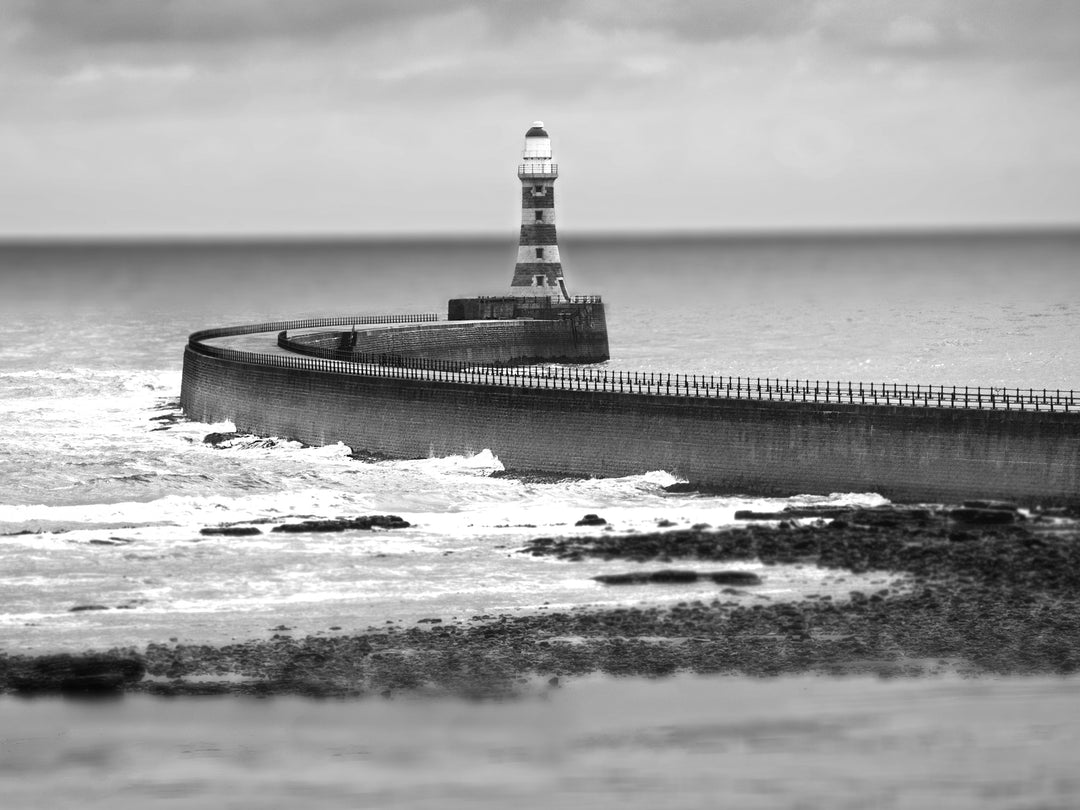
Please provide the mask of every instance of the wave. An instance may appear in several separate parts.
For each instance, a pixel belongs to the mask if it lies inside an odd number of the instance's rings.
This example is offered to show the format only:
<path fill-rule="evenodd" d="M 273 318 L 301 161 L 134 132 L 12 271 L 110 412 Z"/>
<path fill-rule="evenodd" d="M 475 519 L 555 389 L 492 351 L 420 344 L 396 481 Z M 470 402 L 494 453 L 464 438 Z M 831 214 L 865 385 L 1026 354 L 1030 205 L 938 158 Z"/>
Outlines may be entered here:
<path fill-rule="evenodd" d="M 100 524 L 115 525 L 189 525 L 219 523 L 224 518 L 234 521 L 256 520 L 271 517 L 285 517 L 336 513 L 344 509 L 362 508 L 366 505 L 362 496 L 314 488 L 290 492 L 280 491 L 233 497 L 216 495 L 202 496 L 169 496 L 144 502 L 132 501 L 70 505 L 0 505 L 0 523 L 57 522 L 86 525 Z"/>
<path fill-rule="evenodd" d="M 832 504 L 873 506 L 887 501 L 871 492 L 785 498 L 754 498 L 667 492 L 666 488 L 680 479 L 662 470 L 618 478 L 549 480 L 493 476 L 505 467 L 488 448 L 474 454 L 411 460 L 357 461 L 346 444 L 312 447 L 273 437 L 235 436 L 214 446 L 202 443 L 207 432 L 229 433 L 234 425 L 181 422 L 168 431 L 185 441 L 164 458 L 154 457 L 152 448 L 117 465 L 115 455 L 95 459 L 65 480 L 52 482 L 54 497 L 71 499 L 93 493 L 99 499 L 82 503 L 47 502 L 0 504 L 0 532 L 175 526 L 195 530 L 203 526 L 256 521 L 271 522 L 297 517 L 325 518 L 376 513 L 400 514 L 425 533 L 460 536 L 596 530 L 575 525 L 587 513 L 601 513 L 607 524 L 623 532 L 707 524 L 713 526 L 734 525 L 737 510 L 775 511 L 790 505 Z M 130 497 L 141 490 L 146 497 Z"/>
<path fill-rule="evenodd" d="M 12 391 L 17 392 L 64 395 L 92 395 L 96 393 L 153 393 L 157 395 L 164 391 L 180 391 L 181 372 L 171 369 L 131 369 L 76 367 L 42 368 L 28 370 L 0 371 L 0 392 L 9 396 Z"/>

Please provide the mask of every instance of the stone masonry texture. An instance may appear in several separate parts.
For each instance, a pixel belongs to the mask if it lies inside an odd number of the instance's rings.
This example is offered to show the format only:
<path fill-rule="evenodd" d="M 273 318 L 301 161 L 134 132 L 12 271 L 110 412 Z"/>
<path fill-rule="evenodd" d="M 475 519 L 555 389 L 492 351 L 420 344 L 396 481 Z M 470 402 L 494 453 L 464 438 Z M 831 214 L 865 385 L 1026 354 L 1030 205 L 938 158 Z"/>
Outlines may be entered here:
<path fill-rule="evenodd" d="M 403 457 L 441 456 L 491 450 L 507 468 L 611 477 L 664 469 L 693 482 L 751 495 L 825 494 L 841 491 L 873 491 L 898 501 L 1004 498 L 1027 504 L 1080 502 L 1080 438 L 1075 414 L 707 399 L 549 389 L 513 388 L 480 384 L 366 376 L 249 364 L 202 355 L 189 346 L 185 353 L 181 403 L 189 418 L 209 422 L 231 419 L 240 431 L 291 438 L 316 446 L 341 441 L 353 448 Z"/>
<path fill-rule="evenodd" d="M 603 319 L 584 315 L 580 317 L 550 320 L 494 320 L 477 323 L 473 322 L 427 324 L 384 329 L 359 329 L 355 332 L 335 332 L 308 334 L 291 337 L 292 343 L 319 349 L 340 350 L 348 346 L 357 354 L 397 356 L 407 358 L 424 358 L 484 364 L 505 364 L 527 362 L 601 362 L 608 359 L 607 334 Z"/>

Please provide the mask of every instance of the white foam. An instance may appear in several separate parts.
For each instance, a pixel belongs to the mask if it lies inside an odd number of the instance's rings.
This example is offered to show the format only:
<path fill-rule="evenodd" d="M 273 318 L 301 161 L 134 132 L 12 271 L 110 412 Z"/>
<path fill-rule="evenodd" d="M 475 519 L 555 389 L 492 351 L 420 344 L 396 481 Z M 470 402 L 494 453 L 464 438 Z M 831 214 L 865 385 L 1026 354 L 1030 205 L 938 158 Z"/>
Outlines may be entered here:
<path fill-rule="evenodd" d="M 366 506 L 364 496 L 317 488 L 309 488 L 294 491 L 270 492 L 244 496 L 170 496 L 145 502 L 128 502 L 70 505 L 0 505 L 0 523 L 44 522 L 123 525 L 160 525 L 177 524 L 212 525 L 223 521 L 240 522 L 266 518 L 282 518 L 295 515 L 335 515 Z"/>
<path fill-rule="evenodd" d="M 504 469 L 502 462 L 487 448 L 473 455 L 454 455 L 421 459 L 388 461 L 379 463 L 383 466 L 401 470 L 414 470 L 433 475 L 452 473 L 486 476 Z"/>

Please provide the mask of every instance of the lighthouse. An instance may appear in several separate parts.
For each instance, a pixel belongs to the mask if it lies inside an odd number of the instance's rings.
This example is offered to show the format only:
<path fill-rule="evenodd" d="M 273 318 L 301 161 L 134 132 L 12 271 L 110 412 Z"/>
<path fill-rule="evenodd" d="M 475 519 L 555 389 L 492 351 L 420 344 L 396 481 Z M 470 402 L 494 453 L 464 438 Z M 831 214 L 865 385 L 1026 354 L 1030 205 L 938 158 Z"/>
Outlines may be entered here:
<path fill-rule="evenodd" d="M 509 293 L 452 299 L 448 303 L 448 321 L 499 321 L 498 330 L 477 324 L 470 326 L 477 339 L 491 350 L 486 354 L 464 346 L 462 359 L 469 363 L 518 364 L 545 362 L 574 363 L 600 363 L 610 358 L 604 305 L 599 295 L 568 295 L 564 282 L 554 217 L 554 183 L 558 176 L 558 166 L 553 162 L 550 138 L 541 121 L 535 121 L 526 133 L 524 150 L 517 170 L 522 189 L 522 215 L 517 259 Z"/>
<path fill-rule="evenodd" d="M 522 185 L 522 213 L 518 253 L 510 292 L 516 296 L 541 296 L 563 301 L 570 301 L 565 287 L 555 225 L 554 184 L 558 176 L 558 165 L 553 162 L 550 138 L 542 121 L 535 121 L 526 133 L 522 160 L 518 166 L 518 176 Z"/>

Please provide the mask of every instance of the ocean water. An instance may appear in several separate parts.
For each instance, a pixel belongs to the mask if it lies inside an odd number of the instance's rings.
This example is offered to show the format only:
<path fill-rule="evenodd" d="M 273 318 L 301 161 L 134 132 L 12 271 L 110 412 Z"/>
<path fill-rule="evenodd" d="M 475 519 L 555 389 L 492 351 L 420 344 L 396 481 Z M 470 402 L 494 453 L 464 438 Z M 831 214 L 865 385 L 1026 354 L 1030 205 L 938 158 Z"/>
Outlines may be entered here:
<path fill-rule="evenodd" d="M 512 272 L 513 241 L 432 239 L 397 242 L 62 243 L 0 245 L 0 648 L 13 653 L 145 645 L 149 641 L 211 642 L 268 637 L 282 623 L 298 634 L 346 632 L 429 617 L 461 620 L 498 613 L 707 598 L 697 587 L 609 592 L 590 579 L 598 565 L 558 563 L 515 554 L 527 537 L 603 530 L 572 525 L 586 512 L 600 513 L 618 530 L 650 530 L 661 524 L 731 526 L 736 509 L 775 509 L 808 502 L 879 504 L 876 492 L 766 499 L 666 494 L 662 487 L 677 480 L 664 470 L 618 479 L 532 483 L 488 476 L 502 465 L 493 455 L 369 463 L 353 460 L 345 446 L 309 448 L 273 437 L 242 437 L 217 449 L 202 442 L 204 435 L 233 427 L 187 422 L 177 409 L 186 334 L 210 326 L 320 315 L 444 312 L 448 297 L 503 292 Z M 1080 389 L 1080 232 L 651 239 L 563 238 L 567 285 L 572 294 L 602 294 L 607 305 L 612 358 L 605 366 L 614 369 L 862 381 Z M 289 519 L 397 513 L 414 527 L 391 532 L 211 538 L 199 536 L 200 527 L 247 520 L 270 526 Z M 766 569 L 766 592 L 775 600 L 860 587 L 850 576 L 842 586 L 817 569 Z M 631 796 L 635 781 L 629 776 L 605 787 Z M 0 718 L 29 710 L 0 702 Z M 86 604 L 105 610 L 71 612 Z"/>

